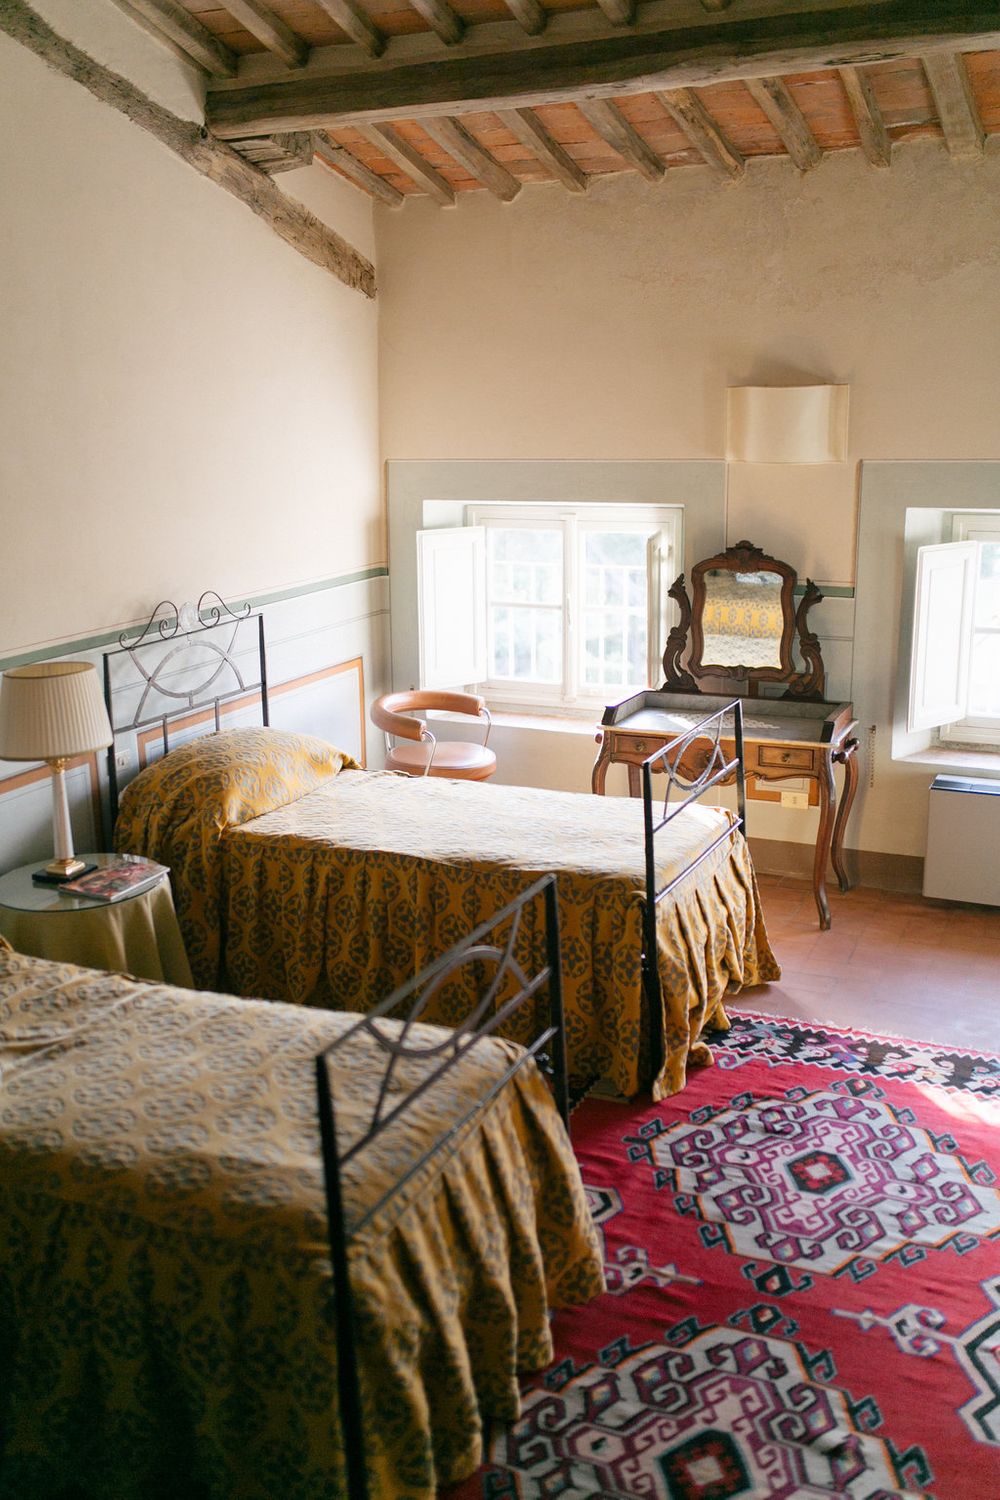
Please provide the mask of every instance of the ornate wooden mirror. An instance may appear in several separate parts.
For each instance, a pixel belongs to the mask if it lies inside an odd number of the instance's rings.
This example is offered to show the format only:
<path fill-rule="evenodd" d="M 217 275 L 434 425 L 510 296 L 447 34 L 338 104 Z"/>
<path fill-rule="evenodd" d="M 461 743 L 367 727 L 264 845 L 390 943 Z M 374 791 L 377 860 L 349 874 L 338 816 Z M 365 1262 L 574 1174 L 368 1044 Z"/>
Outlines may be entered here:
<path fill-rule="evenodd" d="M 721 691 L 716 679 L 747 682 L 747 696 L 757 697 L 760 682 L 787 683 L 786 698 L 822 699 L 826 681 L 819 642 L 806 623 L 809 609 L 824 596 L 810 579 L 796 610 L 794 599 L 797 577 L 794 569 L 746 540 L 696 564 L 691 573 L 691 595 L 689 600 L 682 573 L 668 593 L 681 610 L 678 624 L 670 631 L 663 659 L 665 678 L 662 690 L 684 692 Z M 794 653 L 795 635 L 805 670 L 797 670 Z"/>

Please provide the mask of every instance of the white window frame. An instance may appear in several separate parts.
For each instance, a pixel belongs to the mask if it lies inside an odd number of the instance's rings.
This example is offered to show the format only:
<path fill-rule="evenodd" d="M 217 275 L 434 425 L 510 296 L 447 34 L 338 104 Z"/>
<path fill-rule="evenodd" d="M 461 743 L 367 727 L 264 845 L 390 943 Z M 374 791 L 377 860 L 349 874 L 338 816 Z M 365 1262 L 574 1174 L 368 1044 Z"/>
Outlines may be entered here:
<path fill-rule="evenodd" d="M 477 527 L 505 526 L 552 528 L 557 524 L 563 531 L 563 684 L 536 684 L 486 679 L 476 685 L 495 707 L 589 713 L 596 707 L 606 705 L 608 689 L 586 693 L 578 680 L 578 643 L 582 606 L 579 588 L 579 562 L 582 531 L 604 529 L 654 531 L 662 540 L 656 557 L 647 557 L 647 680 L 651 685 L 658 680 L 667 631 L 677 611 L 666 595 L 671 583 L 683 569 L 683 507 L 623 503 L 570 505 L 541 502 L 481 502 L 465 507 L 466 524 Z"/>
<path fill-rule="evenodd" d="M 938 737 L 940 743 L 964 745 L 1000 745 L 1000 718 L 969 715 L 941 727 Z M 955 513 L 952 517 L 951 539 L 956 542 L 987 542 L 1000 544 L 1000 511 Z M 975 611 L 975 600 L 973 600 L 973 618 Z M 970 650 L 972 633 L 970 629 Z"/>

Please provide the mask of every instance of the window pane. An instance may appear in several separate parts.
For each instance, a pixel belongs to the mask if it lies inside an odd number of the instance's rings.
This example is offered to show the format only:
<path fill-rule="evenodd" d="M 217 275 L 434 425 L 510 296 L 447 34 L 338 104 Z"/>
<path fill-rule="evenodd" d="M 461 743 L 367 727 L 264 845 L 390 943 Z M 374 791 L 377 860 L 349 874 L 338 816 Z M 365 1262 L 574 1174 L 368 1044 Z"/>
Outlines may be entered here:
<path fill-rule="evenodd" d="M 987 717 L 1000 719 L 1000 630 L 987 633 L 974 632 L 973 639 L 969 688 L 968 715 L 979 718 Z"/>
<path fill-rule="evenodd" d="M 495 679 L 551 684 L 562 684 L 562 611 L 555 609 L 534 609 L 530 607 L 492 607 L 490 613 L 490 676 Z"/>
<path fill-rule="evenodd" d="M 488 581 L 489 596 L 492 602 L 531 603 L 558 605 L 562 603 L 562 532 L 556 529 L 539 528 L 491 527 L 487 531 Z"/>
<path fill-rule="evenodd" d="M 639 688 L 647 682 L 647 624 L 645 611 L 623 609 L 585 610 L 582 649 L 582 675 L 585 686 L 591 689 L 616 688 Z"/>
<path fill-rule="evenodd" d="M 581 636 L 581 678 L 584 689 L 593 692 L 644 687 L 647 680 L 647 589 L 646 534 L 636 531 L 585 531 L 582 535 L 583 625 Z"/>
<path fill-rule="evenodd" d="M 1000 628 L 1000 543 L 983 543 L 980 547 L 980 564 L 976 595 L 975 625 L 977 629 Z"/>

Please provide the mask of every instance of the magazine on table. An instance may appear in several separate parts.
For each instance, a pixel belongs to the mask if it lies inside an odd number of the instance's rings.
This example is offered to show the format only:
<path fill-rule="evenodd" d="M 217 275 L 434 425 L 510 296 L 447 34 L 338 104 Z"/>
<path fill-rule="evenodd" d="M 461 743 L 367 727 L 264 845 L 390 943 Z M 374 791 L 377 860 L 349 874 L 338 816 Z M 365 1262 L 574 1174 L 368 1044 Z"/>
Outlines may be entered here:
<path fill-rule="evenodd" d="M 61 884 L 60 891 L 70 895 L 107 903 L 116 901 L 138 893 L 158 883 L 168 872 L 168 867 L 137 856 L 121 855 L 103 866 L 76 879 Z"/>

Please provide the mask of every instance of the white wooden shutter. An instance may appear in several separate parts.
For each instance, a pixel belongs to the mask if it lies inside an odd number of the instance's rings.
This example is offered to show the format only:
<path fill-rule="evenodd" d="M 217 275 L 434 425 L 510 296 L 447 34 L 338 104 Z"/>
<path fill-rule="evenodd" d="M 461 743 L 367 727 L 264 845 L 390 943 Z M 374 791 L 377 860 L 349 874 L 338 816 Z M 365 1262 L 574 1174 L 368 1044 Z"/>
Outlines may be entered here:
<path fill-rule="evenodd" d="M 971 636 L 978 549 L 975 542 L 959 542 L 918 548 L 911 662 L 908 725 L 909 732 L 931 729 L 962 719 L 966 713 L 971 647 Z"/>
<path fill-rule="evenodd" d="M 433 528 L 417 532 L 420 685 L 424 688 L 461 688 L 486 678 L 486 548 L 484 527 Z"/>
<path fill-rule="evenodd" d="M 668 594 L 677 572 L 674 556 L 675 531 L 673 527 L 665 527 L 647 537 L 646 555 L 648 600 L 648 680 L 654 687 L 662 677 L 662 659 L 669 627 L 673 622 L 676 612 Z"/>

